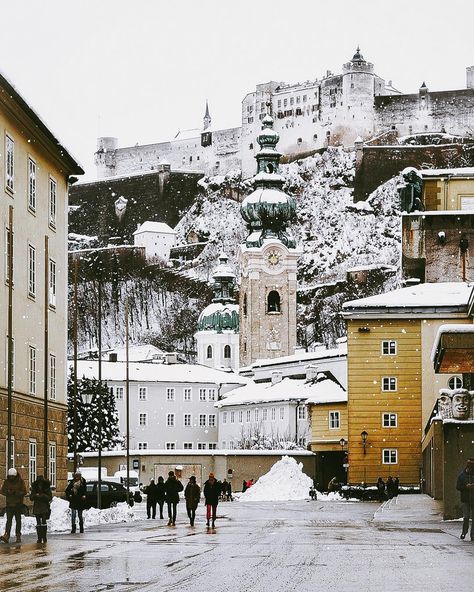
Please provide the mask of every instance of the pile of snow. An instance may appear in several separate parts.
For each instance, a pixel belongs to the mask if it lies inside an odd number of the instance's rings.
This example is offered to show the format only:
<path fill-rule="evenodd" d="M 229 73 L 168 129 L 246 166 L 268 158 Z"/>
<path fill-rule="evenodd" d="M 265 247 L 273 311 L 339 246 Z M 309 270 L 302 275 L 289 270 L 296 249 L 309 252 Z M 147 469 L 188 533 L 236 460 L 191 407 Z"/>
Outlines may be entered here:
<path fill-rule="evenodd" d="M 139 520 L 139 519 L 130 507 L 125 503 L 119 503 L 116 507 L 100 510 L 93 508 L 84 512 L 84 522 L 85 528 L 102 524 L 129 522 Z M 51 516 L 48 522 L 48 531 L 62 532 L 71 530 L 71 514 L 68 502 L 58 497 L 54 497 L 51 506 Z M 22 516 L 22 534 L 36 533 L 36 520 L 34 516 L 26 517 Z M 6 515 L 0 519 L 0 529 L 3 533 L 5 529 Z M 14 533 L 14 524 L 12 528 L 12 533 Z"/>
<path fill-rule="evenodd" d="M 291 457 L 285 456 L 273 465 L 269 472 L 259 478 L 255 484 L 239 497 L 239 501 L 282 501 L 301 500 L 309 498 L 309 491 L 312 486 L 312 479 L 303 473 L 303 465 Z"/>

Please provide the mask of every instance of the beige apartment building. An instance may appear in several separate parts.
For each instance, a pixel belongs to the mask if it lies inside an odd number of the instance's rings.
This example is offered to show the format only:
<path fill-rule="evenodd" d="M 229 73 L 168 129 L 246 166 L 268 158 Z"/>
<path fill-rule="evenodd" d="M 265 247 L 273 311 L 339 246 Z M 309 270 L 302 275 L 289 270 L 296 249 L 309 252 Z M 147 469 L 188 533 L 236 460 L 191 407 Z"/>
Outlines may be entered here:
<path fill-rule="evenodd" d="M 0 262 L 0 478 L 4 477 L 7 466 L 15 466 L 29 484 L 40 474 L 46 474 L 58 491 L 63 491 L 66 483 L 66 458 L 67 454 L 66 411 L 67 265 L 67 199 L 70 176 L 83 174 L 83 170 L 10 83 L 0 74 L 0 241 L 3 247 Z M 9 426 L 11 435 L 11 457 L 8 463 L 8 440 Z M 9 393 L 12 398 L 11 414 L 8 413 Z M 10 350 L 11 372 L 7 371 Z"/>

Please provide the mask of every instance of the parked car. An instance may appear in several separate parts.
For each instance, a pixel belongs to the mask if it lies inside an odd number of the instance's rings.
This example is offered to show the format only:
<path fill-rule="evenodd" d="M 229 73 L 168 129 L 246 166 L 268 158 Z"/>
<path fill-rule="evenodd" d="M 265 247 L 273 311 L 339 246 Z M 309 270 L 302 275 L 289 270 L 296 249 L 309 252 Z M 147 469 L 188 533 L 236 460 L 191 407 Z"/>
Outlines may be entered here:
<path fill-rule="evenodd" d="M 122 484 L 105 480 L 101 482 L 101 504 L 102 508 L 108 508 L 114 506 L 118 503 L 126 501 L 127 494 L 127 490 Z M 91 480 L 86 483 L 86 508 L 97 507 L 97 488 L 98 484 L 97 480 Z M 134 505 L 133 493 L 130 496 L 130 506 Z"/>

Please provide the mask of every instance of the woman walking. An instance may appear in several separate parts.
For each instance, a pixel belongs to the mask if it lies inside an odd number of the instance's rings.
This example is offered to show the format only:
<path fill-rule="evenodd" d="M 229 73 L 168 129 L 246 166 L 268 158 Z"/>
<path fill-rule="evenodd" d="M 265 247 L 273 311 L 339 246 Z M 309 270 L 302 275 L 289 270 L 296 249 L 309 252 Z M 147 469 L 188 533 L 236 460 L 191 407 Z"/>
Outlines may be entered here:
<path fill-rule="evenodd" d="M 206 507 L 206 511 L 207 527 L 209 527 L 211 518 L 211 510 L 212 512 L 212 528 L 215 528 L 215 523 L 217 511 L 217 507 L 221 490 L 221 485 L 215 478 L 214 474 L 211 472 L 209 475 L 209 479 L 205 482 L 204 487 L 204 494 Z"/>
<path fill-rule="evenodd" d="M 31 488 L 30 498 L 33 502 L 33 513 L 36 517 L 37 543 L 47 543 L 47 521 L 50 516 L 50 506 L 52 499 L 52 494 L 50 481 L 46 480 L 43 475 L 39 475 L 32 485 Z"/>
<path fill-rule="evenodd" d="M 160 512 L 160 519 L 164 519 L 163 513 L 163 509 L 166 498 L 165 482 L 162 476 L 158 476 L 158 482 L 156 486 L 157 490 L 157 500 Z"/>
<path fill-rule="evenodd" d="M 191 476 L 187 485 L 185 489 L 184 496 L 185 496 L 187 513 L 190 520 L 190 526 L 194 526 L 196 510 L 198 506 L 200 500 L 201 492 L 200 487 L 197 485 L 195 476 Z"/>
<path fill-rule="evenodd" d="M 179 502 L 179 492 L 183 491 L 184 488 L 182 484 L 176 477 L 173 471 L 170 471 L 167 481 L 165 483 L 166 498 L 168 509 L 168 518 L 169 516 L 168 526 L 175 526 L 176 521 L 177 509 L 177 505 Z"/>
<path fill-rule="evenodd" d="M 15 518 L 16 534 L 16 543 L 21 542 L 21 516 L 24 509 L 24 497 L 26 493 L 25 483 L 15 468 L 10 468 L 7 473 L 7 477 L 3 483 L 0 493 L 6 497 L 6 515 L 7 517 L 4 535 L 0 537 L 3 542 L 8 543 L 9 541 L 13 518 Z"/>
<path fill-rule="evenodd" d="M 76 472 L 72 481 L 71 480 L 66 489 L 66 497 L 69 501 L 69 506 L 71 510 L 72 528 L 70 533 L 76 533 L 76 514 L 79 518 L 79 523 L 80 533 L 84 533 L 83 512 L 85 507 L 86 497 L 86 481 L 82 477 L 80 472 Z"/>

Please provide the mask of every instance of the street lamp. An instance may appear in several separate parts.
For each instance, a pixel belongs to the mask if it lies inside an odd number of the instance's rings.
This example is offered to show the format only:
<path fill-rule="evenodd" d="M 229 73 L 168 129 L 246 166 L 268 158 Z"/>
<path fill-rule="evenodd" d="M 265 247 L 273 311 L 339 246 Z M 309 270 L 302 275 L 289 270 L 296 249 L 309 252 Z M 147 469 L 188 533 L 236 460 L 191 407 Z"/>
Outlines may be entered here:
<path fill-rule="evenodd" d="M 365 456 L 366 452 L 366 446 L 367 444 L 368 432 L 364 430 L 361 433 L 361 437 L 363 448 L 363 453 Z"/>
<path fill-rule="evenodd" d="M 345 446 L 347 445 L 347 441 L 342 437 L 339 441 L 339 445 L 340 445 L 342 450 L 344 450 Z"/>

